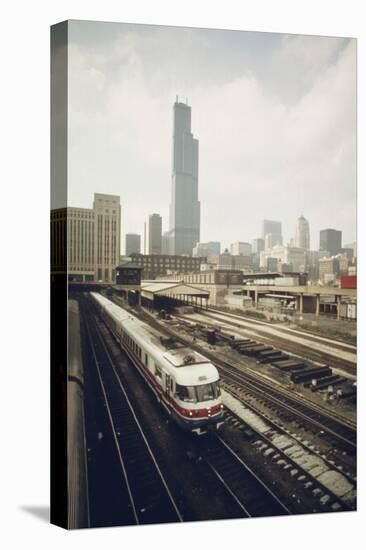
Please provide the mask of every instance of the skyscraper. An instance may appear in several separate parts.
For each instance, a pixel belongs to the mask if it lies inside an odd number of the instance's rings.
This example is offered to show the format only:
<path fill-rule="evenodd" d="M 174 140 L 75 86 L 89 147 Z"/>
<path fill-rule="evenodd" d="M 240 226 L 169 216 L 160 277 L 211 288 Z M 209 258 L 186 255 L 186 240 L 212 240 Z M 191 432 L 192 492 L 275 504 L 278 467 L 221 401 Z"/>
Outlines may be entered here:
<path fill-rule="evenodd" d="M 263 238 L 257 238 L 252 241 L 252 252 L 259 255 L 261 251 L 265 250 L 264 249 L 265 243 Z"/>
<path fill-rule="evenodd" d="M 320 231 L 320 237 L 319 250 L 324 250 L 329 252 L 331 256 L 334 256 L 341 252 L 342 246 L 342 232 L 338 230 L 328 228 Z"/>
<path fill-rule="evenodd" d="M 172 166 L 172 180 L 170 209 L 169 252 L 177 255 L 185 254 L 192 255 L 193 248 L 200 239 L 200 203 L 198 199 L 198 140 L 194 138 L 191 132 L 191 107 L 184 103 L 178 102 L 178 97 L 173 108 L 173 143 Z"/>
<path fill-rule="evenodd" d="M 96 248 L 96 252 L 94 256 L 96 278 L 99 280 L 111 281 L 115 280 L 115 269 L 119 262 L 120 250 L 121 209 L 119 196 L 95 193 L 93 206 L 95 223 L 94 224 L 94 241 Z"/>
<path fill-rule="evenodd" d="M 145 222 L 144 235 L 144 250 L 145 254 L 162 254 L 162 218 L 159 214 L 153 213 L 155 214 L 150 215 L 147 222 Z"/>
<path fill-rule="evenodd" d="M 262 233 L 262 237 L 266 242 L 266 248 L 271 248 L 276 245 L 282 245 L 282 226 L 281 222 L 277 221 L 269 220 L 263 220 Z M 266 239 L 267 235 L 271 236 Z"/>
<path fill-rule="evenodd" d="M 310 235 L 309 222 L 302 216 L 300 216 L 297 221 L 296 227 L 295 240 L 295 247 L 302 248 L 306 250 L 310 250 Z"/>
<path fill-rule="evenodd" d="M 138 234 L 131 233 L 127 233 L 125 237 L 125 256 L 129 256 L 134 253 L 140 254 L 141 250 L 141 236 Z"/>

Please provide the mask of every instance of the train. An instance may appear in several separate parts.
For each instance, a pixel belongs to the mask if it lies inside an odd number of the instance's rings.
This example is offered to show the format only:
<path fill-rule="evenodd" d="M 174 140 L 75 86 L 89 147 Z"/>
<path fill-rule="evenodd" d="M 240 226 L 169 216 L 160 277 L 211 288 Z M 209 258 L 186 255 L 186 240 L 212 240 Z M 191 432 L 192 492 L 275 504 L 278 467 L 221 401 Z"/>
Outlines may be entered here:
<path fill-rule="evenodd" d="M 223 411 L 224 407 L 221 395 L 219 374 L 217 368 L 203 355 L 168 338 L 163 338 L 159 332 L 120 306 L 111 301 L 100 294 L 92 292 L 91 296 L 99 315 L 109 329 L 118 344 L 126 353 L 154 393 L 157 399 L 176 423 L 184 430 L 200 436 L 210 431 L 217 431 L 224 422 Z"/>

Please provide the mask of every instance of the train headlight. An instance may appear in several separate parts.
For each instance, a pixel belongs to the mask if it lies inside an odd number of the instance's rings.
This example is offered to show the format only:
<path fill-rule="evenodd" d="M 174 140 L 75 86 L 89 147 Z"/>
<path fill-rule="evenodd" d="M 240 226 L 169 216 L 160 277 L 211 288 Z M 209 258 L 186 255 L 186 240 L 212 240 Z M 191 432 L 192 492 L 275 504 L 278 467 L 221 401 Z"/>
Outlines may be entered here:
<path fill-rule="evenodd" d="M 223 409 L 224 409 L 224 405 L 222 404 L 220 404 L 220 408 Z"/>
<path fill-rule="evenodd" d="M 193 416 L 193 412 L 191 411 L 189 411 L 189 416 L 193 417 L 191 416 Z"/>

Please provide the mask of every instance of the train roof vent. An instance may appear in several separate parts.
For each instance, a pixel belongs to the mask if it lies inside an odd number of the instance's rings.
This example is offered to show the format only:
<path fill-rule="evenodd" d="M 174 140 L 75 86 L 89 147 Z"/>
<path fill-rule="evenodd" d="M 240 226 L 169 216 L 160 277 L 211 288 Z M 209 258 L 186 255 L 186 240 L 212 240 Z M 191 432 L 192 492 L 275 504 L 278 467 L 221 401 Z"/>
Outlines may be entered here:
<path fill-rule="evenodd" d="M 183 345 L 173 338 L 169 337 L 165 338 L 161 336 L 160 337 L 160 341 L 163 346 L 167 349 L 175 349 L 183 347 L 181 346 Z"/>
<path fill-rule="evenodd" d="M 188 348 L 181 348 L 179 349 L 172 349 L 167 352 L 164 356 L 174 367 L 182 367 L 206 363 L 208 362 L 207 358 L 196 352 Z"/>

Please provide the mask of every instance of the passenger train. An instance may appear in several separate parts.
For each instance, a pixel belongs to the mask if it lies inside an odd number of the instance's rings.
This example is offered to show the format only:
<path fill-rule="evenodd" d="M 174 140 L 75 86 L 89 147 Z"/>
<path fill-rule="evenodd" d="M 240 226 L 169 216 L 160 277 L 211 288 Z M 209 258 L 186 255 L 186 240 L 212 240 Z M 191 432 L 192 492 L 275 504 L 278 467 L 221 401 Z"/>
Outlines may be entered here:
<path fill-rule="evenodd" d="M 143 376 L 158 399 L 178 425 L 185 430 L 201 435 L 207 432 L 209 428 L 216 430 L 223 424 L 223 407 L 219 383 L 219 375 L 217 369 L 206 357 L 187 347 L 179 346 L 172 347 L 168 345 L 167 339 L 162 338 L 159 332 L 100 294 L 91 292 L 91 296 L 100 316 L 108 327 L 119 345 L 123 348 L 131 360 Z"/>

